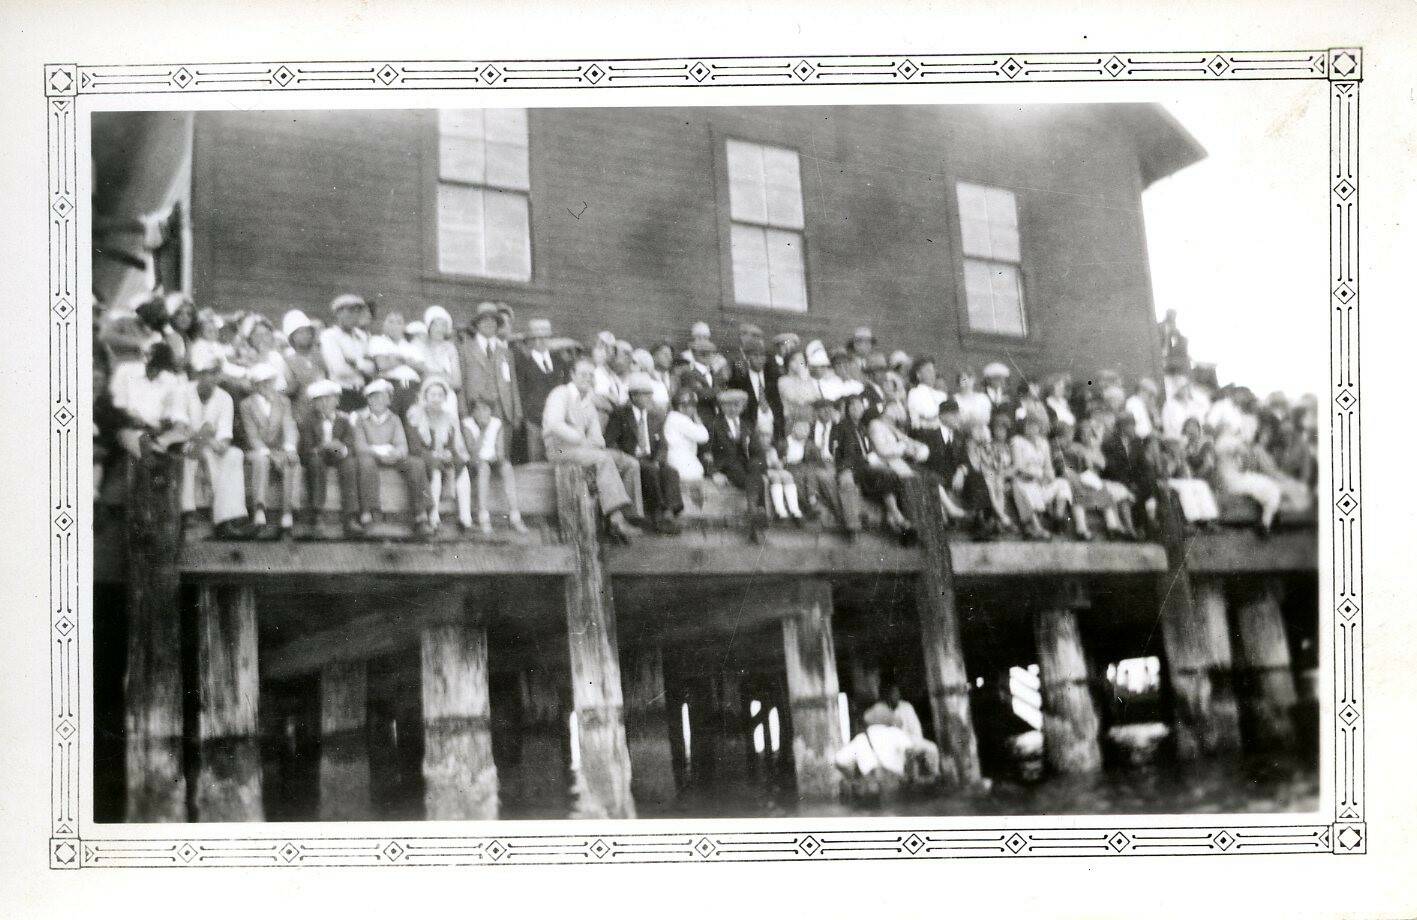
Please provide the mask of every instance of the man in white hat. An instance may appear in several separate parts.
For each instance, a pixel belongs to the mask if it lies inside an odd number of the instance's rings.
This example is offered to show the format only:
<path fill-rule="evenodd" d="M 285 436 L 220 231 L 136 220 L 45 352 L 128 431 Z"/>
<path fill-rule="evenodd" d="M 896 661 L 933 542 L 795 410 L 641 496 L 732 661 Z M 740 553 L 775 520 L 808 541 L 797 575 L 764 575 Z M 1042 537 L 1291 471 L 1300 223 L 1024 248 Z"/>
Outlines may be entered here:
<path fill-rule="evenodd" d="M 293 514 L 300 469 L 298 450 L 298 430 L 289 399 L 276 389 L 277 369 L 267 364 L 257 364 L 249 369 L 247 378 L 254 391 L 242 401 L 240 408 L 241 421 L 251 462 L 251 485 L 252 523 L 258 528 L 266 528 L 267 496 L 269 477 L 273 469 L 281 476 L 280 533 L 288 536 L 293 528 Z"/>
<path fill-rule="evenodd" d="M 1005 364 L 996 361 L 986 365 L 982 372 L 984 384 L 984 393 L 994 407 L 1006 407 L 1011 401 L 1011 397 L 1008 392 L 1007 383 L 1010 376 L 1010 370 Z"/>
<path fill-rule="evenodd" d="M 364 298 L 351 294 L 344 294 L 332 300 L 331 307 L 335 322 L 321 333 L 319 338 L 320 350 L 327 376 L 341 387 L 340 405 L 341 411 L 353 411 L 362 405 L 361 391 L 368 379 L 374 376 L 375 367 L 367 355 L 368 333 L 358 325 L 362 317 L 369 312 Z"/>
<path fill-rule="evenodd" d="M 338 472 L 340 509 L 345 519 L 345 531 L 352 537 L 364 533 L 359 521 L 358 470 L 354 432 L 348 416 L 338 411 L 339 386 L 330 380 L 323 379 L 310 384 L 305 395 L 309 408 L 299 421 L 301 459 L 306 476 L 306 509 L 313 526 L 327 503 L 328 471 L 333 468 Z"/>
<path fill-rule="evenodd" d="M 622 452 L 607 447 L 593 398 L 594 364 L 589 357 L 576 359 L 571 371 L 571 381 L 554 389 L 548 397 L 542 419 L 542 432 L 547 458 L 554 463 L 578 463 L 594 477 L 598 501 L 610 536 L 619 542 L 628 544 L 637 531 L 626 519 L 626 510 L 636 514 L 642 506 L 640 465 L 634 458 Z"/>
<path fill-rule="evenodd" d="M 181 487 L 181 508 L 185 514 L 196 514 L 196 483 L 199 464 L 205 467 L 212 494 L 211 514 L 215 537 L 222 539 L 238 539 L 248 536 L 245 482 L 244 452 L 233 443 L 235 407 L 231 395 L 218 385 L 221 366 L 215 356 L 208 356 L 190 369 L 195 381 L 188 385 L 188 426 L 191 432 L 183 448 L 184 456 Z"/>
<path fill-rule="evenodd" d="M 646 518 L 658 532 L 672 534 L 681 531 L 674 517 L 684 510 L 679 473 L 666 461 L 667 446 L 663 436 L 664 416 L 654 409 L 654 382 L 643 372 L 631 374 L 628 384 L 629 401 L 611 411 L 604 434 L 608 446 L 634 458 L 640 465 L 640 479 Z"/>
<path fill-rule="evenodd" d="M 527 462 L 545 461 L 545 448 L 542 440 L 541 419 L 547 399 L 553 389 L 567 382 L 565 363 L 550 351 L 548 344 L 552 336 L 551 322 L 544 318 L 534 318 L 528 321 L 524 347 L 514 350 L 515 368 L 524 417 L 525 455 Z"/>
<path fill-rule="evenodd" d="M 364 386 L 363 395 L 368 407 L 355 413 L 351 423 L 358 469 L 358 488 L 360 507 L 359 526 L 367 529 L 374 521 L 374 514 L 382 511 L 380 477 L 381 468 L 397 469 L 403 474 L 407 487 L 408 502 L 413 512 L 415 532 L 423 538 L 432 537 L 434 530 L 429 522 L 427 510 L 430 506 L 426 465 L 420 457 L 410 455 L 405 429 L 402 421 L 390 409 L 392 385 L 381 377 Z"/>
<path fill-rule="evenodd" d="M 472 329 L 460 336 L 457 345 L 462 376 L 462 398 L 469 407 L 475 399 L 482 398 L 492 407 L 494 415 L 502 420 L 500 437 L 502 441 L 501 456 L 510 456 L 512 432 L 521 425 L 523 417 L 521 398 L 511 353 L 506 342 L 497 336 L 502 315 L 497 304 L 483 301 L 476 309 Z"/>

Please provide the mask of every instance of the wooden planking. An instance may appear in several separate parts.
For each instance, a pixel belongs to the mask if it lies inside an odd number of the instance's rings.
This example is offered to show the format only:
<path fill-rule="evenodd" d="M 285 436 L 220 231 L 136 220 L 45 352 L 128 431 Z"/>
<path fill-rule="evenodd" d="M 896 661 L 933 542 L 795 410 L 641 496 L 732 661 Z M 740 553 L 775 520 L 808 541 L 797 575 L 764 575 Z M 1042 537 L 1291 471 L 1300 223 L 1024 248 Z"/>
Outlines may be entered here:
<path fill-rule="evenodd" d="M 301 542 L 206 541 L 187 543 L 182 549 L 179 565 L 184 574 L 203 576 L 346 576 L 354 573 L 363 574 L 426 576 L 466 576 L 507 574 L 564 575 L 573 571 L 570 547 L 509 544 L 491 544 L 469 541 L 422 543 L 414 541 L 379 544 L 353 541 Z"/>
<path fill-rule="evenodd" d="M 1316 529 L 1305 529 L 1274 532 L 1266 541 L 1245 530 L 1225 530 L 1195 535 L 1187 541 L 1187 567 L 1193 572 L 1218 575 L 1263 572 L 1312 572 L 1317 570 L 1318 536 Z"/>

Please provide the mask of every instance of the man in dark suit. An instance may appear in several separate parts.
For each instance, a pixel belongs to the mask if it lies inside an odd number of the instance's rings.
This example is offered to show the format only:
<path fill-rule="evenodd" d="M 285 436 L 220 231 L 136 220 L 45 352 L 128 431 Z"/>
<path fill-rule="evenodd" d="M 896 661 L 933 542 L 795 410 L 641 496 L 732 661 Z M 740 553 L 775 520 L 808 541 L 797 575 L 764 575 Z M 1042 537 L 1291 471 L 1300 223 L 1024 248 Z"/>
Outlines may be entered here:
<path fill-rule="evenodd" d="M 630 402 L 611 410 L 604 433 L 606 446 L 635 458 L 640 463 L 642 496 L 646 517 L 659 533 L 676 534 L 681 530 L 674 517 L 684 510 L 679 473 L 666 461 L 666 445 L 663 435 L 663 417 L 653 409 L 653 386 L 648 377 L 638 374 L 631 376 L 628 386 Z"/>
<path fill-rule="evenodd" d="M 946 490 L 947 509 L 952 516 L 963 518 L 967 513 L 975 516 L 977 527 L 979 515 L 990 507 L 987 485 L 979 471 L 973 469 L 969 463 L 967 443 L 959 405 L 952 399 L 946 399 L 939 405 L 939 424 L 933 428 L 916 433 L 916 437 L 929 448 L 929 455 L 922 465 L 938 477 Z M 957 498 L 962 501 L 962 507 L 956 502 Z"/>
<path fill-rule="evenodd" d="M 718 485 L 731 484 L 744 490 L 748 500 L 750 535 L 755 540 L 760 538 L 766 525 L 766 514 L 763 501 L 763 483 L 766 467 L 766 450 L 763 439 L 755 427 L 742 417 L 749 395 L 742 390 L 728 389 L 717 394 L 720 413 L 710 424 L 710 455 L 706 471 Z"/>
<path fill-rule="evenodd" d="M 1137 503 L 1148 509 L 1150 519 L 1154 505 L 1149 501 L 1158 494 L 1158 458 L 1154 456 L 1154 442 L 1137 437 L 1135 419 L 1130 413 L 1125 411 L 1118 414 L 1112 433 L 1102 446 L 1105 462 L 1103 477 L 1121 483 L 1130 489 Z"/>
<path fill-rule="evenodd" d="M 824 399 L 820 399 L 813 404 L 814 418 L 811 428 L 812 445 L 817 456 L 831 474 L 834 486 L 824 492 L 845 529 L 848 539 L 854 538 L 861 528 L 861 498 L 852 469 L 837 462 L 837 458 L 841 451 L 841 430 L 837 417 L 837 410 L 833 403 Z"/>
<path fill-rule="evenodd" d="M 514 349 L 515 374 L 524 418 L 525 447 L 521 458 L 528 462 L 537 462 L 546 460 L 541 431 L 541 419 L 547 398 L 552 390 L 568 381 L 568 373 L 563 361 L 549 351 L 547 346 L 552 333 L 550 322 L 545 319 L 531 319 L 528 323 L 524 348 Z"/>
<path fill-rule="evenodd" d="M 729 388 L 741 390 L 747 394 L 747 401 L 743 414 L 744 420 L 755 427 L 765 437 L 775 441 L 781 439 L 785 434 L 782 406 L 771 364 L 764 348 L 760 342 L 750 341 L 743 346 L 742 354 L 733 364 L 729 384 Z M 768 428 L 769 419 L 764 416 L 770 416 L 771 429 Z"/>
<path fill-rule="evenodd" d="M 887 401 L 885 383 L 890 370 L 888 359 L 883 353 L 873 351 L 864 360 L 864 368 L 865 378 L 863 382 L 863 391 L 868 403 L 868 407 L 880 411 Z"/>
<path fill-rule="evenodd" d="M 307 478 L 306 504 L 307 514 L 313 525 L 326 504 L 328 468 L 333 466 L 339 470 L 340 504 L 347 534 L 357 536 L 364 532 L 359 522 L 360 508 L 358 497 L 358 467 L 353 430 L 346 414 L 338 411 L 337 406 L 341 391 L 337 383 L 321 379 L 307 389 L 312 406 L 299 422 L 299 445 L 302 465 Z"/>

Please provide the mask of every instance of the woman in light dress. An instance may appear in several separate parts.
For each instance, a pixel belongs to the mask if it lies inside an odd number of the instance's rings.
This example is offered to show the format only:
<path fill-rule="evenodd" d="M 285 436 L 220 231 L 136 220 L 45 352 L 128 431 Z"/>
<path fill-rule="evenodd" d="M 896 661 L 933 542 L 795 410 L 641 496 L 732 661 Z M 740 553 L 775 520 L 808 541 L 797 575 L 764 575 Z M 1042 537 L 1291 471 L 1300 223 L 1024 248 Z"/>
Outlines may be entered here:
<path fill-rule="evenodd" d="M 967 431 L 980 424 L 993 429 L 991 417 L 993 410 L 993 405 L 987 395 L 976 390 L 977 379 L 971 370 L 960 371 L 957 379 L 958 391 L 954 397 L 960 409 L 961 421 Z"/>
<path fill-rule="evenodd" d="M 406 353 L 413 358 L 412 365 L 424 378 L 441 377 L 450 388 L 447 399 L 457 407 L 466 411 L 461 394 L 463 382 L 460 360 L 453 336 L 453 325 L 451 317 L 446 309 L 438 305 L 432 305 L 425 310 L 422 322 L 426 328 L 426 339 L 409 337 Z"/>
<path fill-rule="evenodd" d="M 677 392 L 674 399 L 674 408 L 667 414 L 664 424 L 664 438 L 666 446 L 666 460 L 679 475 L 682 483 L 698 483 L 704 479 L 705 471 L 698 454 L 699 449 L 709 441 L 709 431 L 700 419 L 697 409 L 698 400 L 697 393 L 692 388 L 686 387 Z"/>
<path fill-rule="evenodd" d="M 405 423 L 408 442 L 414 453 L 421 455 L 429 469 L 428 522 L 435 531 L 440 526 L 440 509 L 445 485 L 451 485 L 454 492 L 459 525 L 464 532 L 471 529 L 471 489 L 468 467 L 471 456 L 455 411 L 451 411 L 449 405 L 450 387 L 442 377 L 429 377 L 422 382 L 417 400 L 408 410 Z"/>
<path fill-rule="evenodd" d="M 1262 472 L 1253 445 L 1243 437 L 1239 428 L 1222 418 L 1215 437 L 1216 478 L 1223 492 L 1249 497 L 1260 506 L 1259 534 L 1267 537 L 1284 500 L 1284 493 L 1277 481 Z"/>
<path fill-rule="evenodd" d="M 789 425 L 800 419 L 812 420 L 813 416 L 813 404 L 822 397 L 822 391 L 817 379 L 811 375 L 805 352 L 795 349 L 786 358 L 785 372 L 778 380 L 778 389 L 782 403 L 785 422 Z"/>
<path fill-rule="evenodd" d="M 906 398 L 909 428 L 913 431 L 922 431 L 936 428 L 939 423 L 939 405 L 949 396 L 943 388 L 938 386 L 936 362 L 933 357 L 923 356 L 916 359 L 910 369 L 909 378 L 912 385 Z"/>
<path fill-rule="evenodd" d="M 1049 514 L 1053 521 L 1060 523 L 1071 516 L 1077 537 L 1083 540 L 1094 539 L 1087 525 L 1085 510 L 1075 507 L 1073 493 L 1068 479 L 1058 476 L 1053 461 L 1051 446 L 1043 434 L 1043 425 L 1036 413 L 1026 411 L 1019 423 L 1019 429 L 1010 442 L 1014 473 L 1013 488 L 1016 508 L 1026 536 L 1038 539 L 1049 539 L 1050 531 L 1040 522 L 1040 515 Z"/>

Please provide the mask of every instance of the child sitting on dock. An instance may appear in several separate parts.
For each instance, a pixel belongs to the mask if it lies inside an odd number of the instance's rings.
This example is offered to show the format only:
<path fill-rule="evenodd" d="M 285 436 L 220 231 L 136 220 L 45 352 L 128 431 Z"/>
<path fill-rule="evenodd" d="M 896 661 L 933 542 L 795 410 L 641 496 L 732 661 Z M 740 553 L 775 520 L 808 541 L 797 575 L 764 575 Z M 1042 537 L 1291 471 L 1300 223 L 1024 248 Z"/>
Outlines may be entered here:
<path fill-rule="evenodd" d="M 349 417 L 338 411 L 340 386 L 329 379 L 320 379 L 306 388 L 306 401 L 311 405 L 299 423 L 301 461 L 305 472 L 307 485 L 305 499 L 309 524 L 314 525 L 326 503 L 327 487 L 327 470 L 332 467 L 338 470 L 341 511 L 345 520 L 345 534 L 351 537 L 362 536 L 363 529 L 359 522 L 358 470 L 354 434 Z"/>
<path fill-rule="evenodd" d="M 463 427 L 472 464 L 476 464 L 478 491 L 478 521 L 482 534 L 492 534 L 490 504 L 492 467 L 496 465 L 501 476 L 508 507 L 509 523 L 514 532 L 527 533 L 519 508 L 518 492 L 513 466 L 505 451 L 506 440 L 501 436 L 502 419 L 494 414 L 492 404 L 484 398 L 474 396 L 471 407 L 471 415 L 463 420 Z"/>
<path fill-rule="evenodd" d="M 404 425 L 390 409 L 390 397 L 393 387 L 389 381 L 379 377 L 363 387 L 363 396 L 368 406 L 355 414 L 353 424 L 359 476 L 360 512 L 359 524 L 366 529 L 372 524 L 374 512 L 381 509 L 380 469 L 385 468 L 398 469 L 404 476 L 417 535 L 426 538 L 433 535 L 426 508 L 427 480 L 426 466 L 420 457 L 410 456 Z"/>
<path fill-rule="evenodd" d="M 429 377 L 421 386 L 415 403 L 408 411 L 406 418 L 407 438 L 412 452 L 422 458 L 428 469 L 429 527 L 436 532 L 441 524 L 440 509 L 445 485 L 451 485 L 454 492 L 459 525 L 463 532 L 471 530 L 471 486 L 467 467 L 470 457 L 457 416 L 449 400 L 450 388 L 442 377 Z"/>

